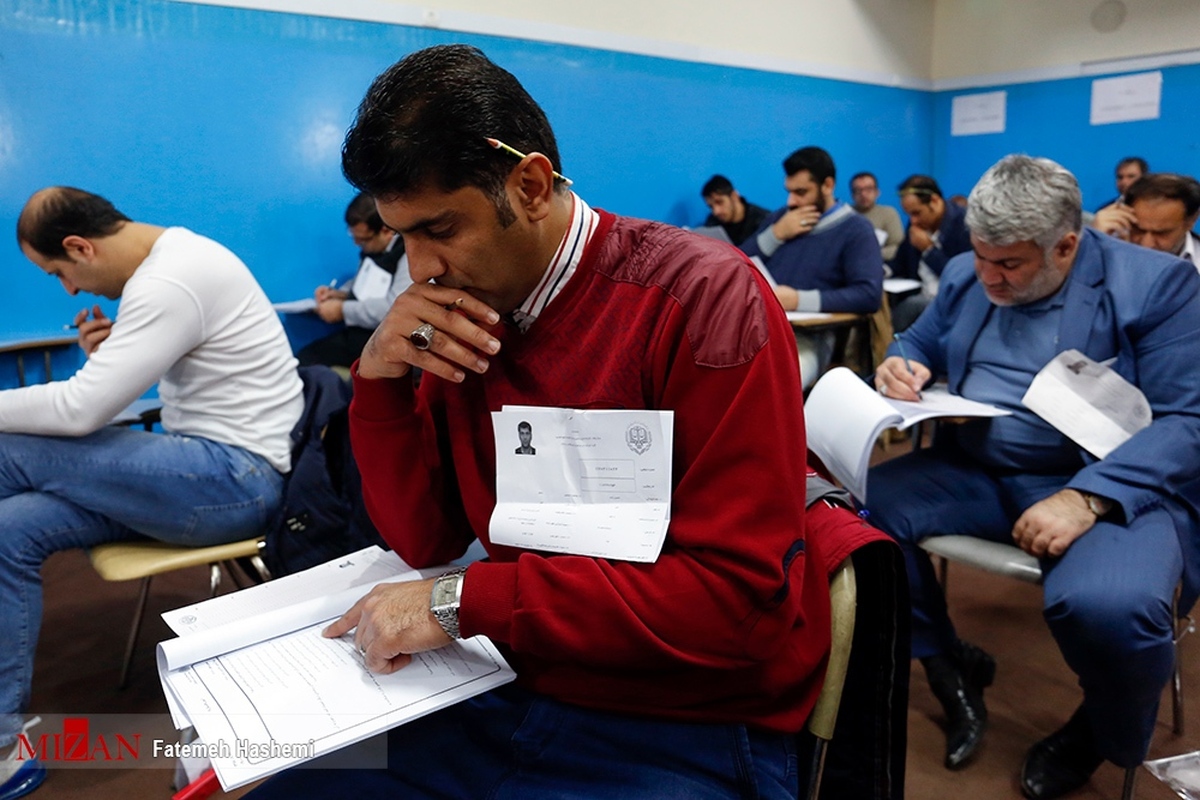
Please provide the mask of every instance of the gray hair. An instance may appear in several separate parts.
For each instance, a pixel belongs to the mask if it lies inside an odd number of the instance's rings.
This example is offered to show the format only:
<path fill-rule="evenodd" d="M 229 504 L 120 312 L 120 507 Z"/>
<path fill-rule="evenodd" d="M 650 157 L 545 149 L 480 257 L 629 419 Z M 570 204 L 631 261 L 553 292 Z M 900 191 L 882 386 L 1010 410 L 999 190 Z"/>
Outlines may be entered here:
<path fill-rule="evenodd" d="M 969 198 L 966 222 L 972 235 L 991 245 L 1004 246 L 1023 241 L 1033 241 L 1046 253 L 1069 232 L 1079 232 L 1082 225 L 1082 197 L 1076 178 L 1066 169 L 1052 160 L 1017 154 L 1006 156 L 988 170 L 972 190 Z"/>

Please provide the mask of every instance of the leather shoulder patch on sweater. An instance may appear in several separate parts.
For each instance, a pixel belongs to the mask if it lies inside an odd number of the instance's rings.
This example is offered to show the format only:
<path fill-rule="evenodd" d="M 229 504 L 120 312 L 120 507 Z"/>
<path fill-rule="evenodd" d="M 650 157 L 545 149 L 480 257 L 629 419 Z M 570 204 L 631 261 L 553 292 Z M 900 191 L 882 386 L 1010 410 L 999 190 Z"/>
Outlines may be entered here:
<path fill-rule="evenodd" d="M 767 309 L 755 269 L 740 252 L 726 244 L 699 236 L 669 225 L 618 216 L 602 246 L 597 271 L 613 280 L 658 287 L 678 303 L 685 315 L 687 336 L 696 364 L 710 367 L 730 367 L 747 362 L 766 345 L 768 336 Z"/>

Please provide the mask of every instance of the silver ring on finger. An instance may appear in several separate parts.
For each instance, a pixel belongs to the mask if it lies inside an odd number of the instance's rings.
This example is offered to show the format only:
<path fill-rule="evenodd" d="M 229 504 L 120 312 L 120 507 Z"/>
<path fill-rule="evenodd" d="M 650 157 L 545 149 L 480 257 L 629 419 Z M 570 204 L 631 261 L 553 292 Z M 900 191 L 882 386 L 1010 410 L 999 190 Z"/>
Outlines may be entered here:
<path fill-rule="evenodd" d="M 409 337 L 411 343 L 419 350 L 424 351 L 429 349 L 432 344 L 434 335 L 436 330 L 432 324 L 428 323 L 424 323 L 413 330 Z"/>
<path fill-rule="evenodd" d="M 366 647 L 360 643 L 357 645 L 357 649 L 360 656 L 365 658 L 366 654 Z"/>
<path fill-rule="evenodd" d="M 878 391 L 881 396 L 887 397 L 888 393 L 886 384 L 881 384 Z"/>

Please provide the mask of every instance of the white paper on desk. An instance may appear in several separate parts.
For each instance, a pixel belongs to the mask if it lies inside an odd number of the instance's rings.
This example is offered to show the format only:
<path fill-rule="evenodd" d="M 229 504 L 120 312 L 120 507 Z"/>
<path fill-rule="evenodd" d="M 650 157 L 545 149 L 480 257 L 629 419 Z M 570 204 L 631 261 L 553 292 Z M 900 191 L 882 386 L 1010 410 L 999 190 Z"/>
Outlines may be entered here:
<path fill-rule="evenodd" d="M 883 279 L 883 288 L 886 293 L 893 294 L 898 294 L 916 290 L 922 287 L 921 281 L 908 278 L 899 278 L 893 277 Z"/>
<path fill-rule="evenodd" d="M 282 313 L 302 313 L 315 311 L 317 303 L 314 297 L 301 299 L 292 301 L 277 302 L 272 304 L 272 308 L 277 312 Z"/>
<path fill-rule="evenodd" d="M 159 676 L 176 724 L 191 722 L 205 744 L 227 743 L 229 752 L 213 758 L 213 766 L 226 791 L 299 762 L 333 751 L 512 680 L 515 676 L 489 641 L 480 636 L 415 656 L 412 663 L 388 677 L 367 673 L 349 635 L 336 640 L 323 638 L 320 631 L 377 583 L 409 579 L 445 568 L 414 571 L 395 555 L 366 550 L 288 578 L 314 573 L 306 600 L 242 616 L 224 608 L 207 615 L 203 603 L 192 607 L 203 621 L 228 617 L 232 620 L 158 645 Z M 324 597 L 322 593 L 346 580 L 332 571 L 347 559 L 357 559 L 360 572 L 393 570 L 392 574 L 347 586 Z M 235 746 L 239 742 L 309 745 L 309 753 L 249 758 Z M 242 603 L 244 610 L 277 606 L 280 597 L 269 582 L 234 594 L 261 596 Z"/>
<path fill-rule="evenodd" d="M 755 255 L 750 257 L 751 262 L 773 289 L 777 288 L 778 284 L 760 256 Z"/>
<path fill-rule="evenodd" d="M 1106 365 L 1097 363 L 1073 348 L 1058 354 L 1034 378 L 1022 399 L 1023 404 L 1096 457 L 1102 459 L 1118 446 L 1152 422 L 1152 411 L 1144 394 Z"/>
<path fill-rule="evenodd" d="M 672 484 L 673 412 L 656 410 L 585 410 L 507 405 L 492 415 L 497 451 L 497 501 L 489 525 L 490 541 L 520 548 L 641 562 L 654 562 L 660 553 L 669 522 Z M 532 426 L 532 453 L 520 453 L 519 425 L 524 422 Z"/>
<path fill-rule="evenodd" d="M 833 318 L 832 313 L 826 312 L 787 311 L 786 316 L 789 322 L 819 321 Z"/>

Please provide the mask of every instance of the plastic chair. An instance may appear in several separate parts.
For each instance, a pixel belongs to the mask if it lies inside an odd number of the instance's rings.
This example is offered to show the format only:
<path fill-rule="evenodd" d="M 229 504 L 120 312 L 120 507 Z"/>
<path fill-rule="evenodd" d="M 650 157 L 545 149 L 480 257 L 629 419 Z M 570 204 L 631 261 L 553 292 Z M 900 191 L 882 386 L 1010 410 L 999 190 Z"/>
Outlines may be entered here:
<path fill-rule="evenodd" d="M 816 800 L 819 795 L 828 745 L 833 737 L 849 663 L 857 610 L 857 587 L 855 570 L 851 560 L 848 556 L 836 569 L 830 581 L 831 605 L 831 651 L 822 688 L 806 727 L 816 738 L 809 784 L 806 796 L 807 800 Z"/>
<path fill-rule="evenodd" d="M 89 554 L 92 566 L 103 579 L 109 581 L 123 581 L 137 579 L 142 581 L 126 646 L 119 683 L 120 688 L 126 688 L 134 649 L 140 631 L 153 575 L 207 564 L 210 569 L 210 596 L 216 595 L 221 583 L 221 565 L 224 564 L 232 580 L 240 589 L 243 585 L 234 568 L 234 560 L 247 558 L 262 580 L 270 580 L 270 574 L 260 556 L 264 541 L 261 537 L 207 547 L 184 547 L 153 540 L 116 542 L 97 546 L 91 549 Z"/>
<path fill-rule="evenodd" d="M 1038 559 L 1015 546 L 966 536 L 949 535 L 926 538 L 919 543 L 921 548 L 938 559 L 938 576 L 944 592 L 947 584 L 949 561 L 959 562 L 989 572 L 1040 585 L 1044 578 Z M 1173 731 L 1177 736 L 1184 733 L 1184 706 L 1181 663 L 1179 643 L 1183 637 L 1194 629 L 1194 621 L 1190 616 L 1178 617 L 1179 588 L 1177 587 L 1172 604 L 1172 617 L 1175 621 L 1175 653 L 1172 689 Z M 1122 799 L 1129 800 L 1133 798 L 1137 767 L 1126 769 Z"/>

